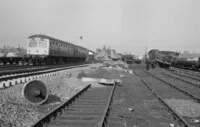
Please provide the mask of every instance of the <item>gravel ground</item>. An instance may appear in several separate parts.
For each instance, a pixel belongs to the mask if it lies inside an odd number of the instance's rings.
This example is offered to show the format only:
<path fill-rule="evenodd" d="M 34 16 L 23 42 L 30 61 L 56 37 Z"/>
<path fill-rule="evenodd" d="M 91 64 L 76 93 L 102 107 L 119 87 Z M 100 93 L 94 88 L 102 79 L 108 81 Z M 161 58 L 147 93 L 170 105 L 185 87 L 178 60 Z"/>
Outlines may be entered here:
<path fill-rule="evenodd" d="M 62 102 L 67 100 L 78 91 L 88 84 L 81 81 L 81 79 L 77 78 L 80 72 L 89 73 L 95 72 L 98 69 L 96 68 L 103 65 L 100 64 L 94 64 L 96 65 L 91 65 L 87 67 L 76 68 L 68 70 L 67 74 L 63 74 L 47 78 L 39 79 L 45 83 L 49 91 L 49 97 L 47 101 L 44 105 L 40 106 L 36 106 L 32 105 L 25 101 L 21 94 L 22 88 L 24 84 L 19 84 L 15 86 L 0 91 L 0 120 L 4 125 L 2 126 L 11 126 L 28 127 L 30 126 L 43 116 L 54 108 L 62 103 Z"/>
<path fill-rule="evenodd" d="M 180 115 L 186 117 L 188 117 L 188 119 L 192 119 L 194 118 L 199 121 L 200 121 L 200 107 L 199 103 L 198 103 L 190 98 L 188 99 L 178 99 L 173 98 L 171 99 L 166 99 L 166 102 L 170 105 L 171 105 L 174 110 Z M 200 91 L 200 89 L 185 82 L 181 81 L 177 79 L 172 78 L 164 75 L 163 78 L 164 78 L 170 83 L 176 86 L 197 96 L 198 97 L 200 97 L 199 89 Z M 175 74 L 172 74 L 168 71 L 164 72 L 166 71 L 163 69 L 155 69 L 150 71 L 154 72 L 163 73 L 163 72 L 171 75 L 176 76 Z"/>
<path fill-rule="evenodd" d="M 83 77 L 101 78 L 112 79 L 121 79 L 122 81 L 122 85 L 117 85 L 114 95 L 114 97 L 113 101 L 111 105 L 111 110 L 108 121 L 108 125 L 110 125 L 117 122 L 122 124 L 118 125 L 114 125 L 117 127 L 169 127 L 175 125 L 174 121 L 172 117 L 165 108 L 158 101 L 155 97 L 137 77 L 133 74 L 129 73 L 130 72 L 121 68 L 119 70 L 117 66 L 113 67 L 107 66 L 106 67 L 102 67 L 94 72 L 87 74 L 82 73 L 78 76 Z M 137 64 L 136 68 L 142 69 L 145 67 L 138 65 Z"/>
<path fill-rule="evenodd" d="M 193 101 L 194 100 L 190 100 L 174 99 L 165 99 L 166 102 L 173 107 L 176 111 L 177 113 L 178 111 L 179 115 L 189 117 L 199 117 L 200 115 L 200 105 Z"/>
<path fill-rule="evenodd" d="M 175 122 L 172 117 L 162 104 L 161 105 L 149 89 L 147 89 L 145 85 L 139 80 L 137 76 L 128 74 L 125 74 L 125 76 L 121 78 L 123 82 L 123 86 L 117 88 L 115 92 L 115 95 L 112 107 L 113 112 L 111 111 L 112 112 L 111 117 L 116 119 L 116 117 L 118 122 L 120 120 L 124 122 L 123 127 L 169 127 L 175 125 Z M 145 68 L 145 66 L 141 65 L 134 65 L 130 67 L 130 68 L 134 70 L 140 70 Z M 144 75 L 145 78 L 148 75 Z"/>

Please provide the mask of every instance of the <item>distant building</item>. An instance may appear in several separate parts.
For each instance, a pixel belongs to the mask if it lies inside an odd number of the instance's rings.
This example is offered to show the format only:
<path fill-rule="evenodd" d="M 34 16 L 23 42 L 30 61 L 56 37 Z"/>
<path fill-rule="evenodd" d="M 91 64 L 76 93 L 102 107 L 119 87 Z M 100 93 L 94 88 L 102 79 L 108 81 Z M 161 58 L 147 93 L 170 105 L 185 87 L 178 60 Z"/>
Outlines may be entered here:
<path fill-rule="evenodd" d="M 17 57 L 18 56 L 17 53 L 12 52 L 8 52 L 6 55 L 6 57 Z"/>

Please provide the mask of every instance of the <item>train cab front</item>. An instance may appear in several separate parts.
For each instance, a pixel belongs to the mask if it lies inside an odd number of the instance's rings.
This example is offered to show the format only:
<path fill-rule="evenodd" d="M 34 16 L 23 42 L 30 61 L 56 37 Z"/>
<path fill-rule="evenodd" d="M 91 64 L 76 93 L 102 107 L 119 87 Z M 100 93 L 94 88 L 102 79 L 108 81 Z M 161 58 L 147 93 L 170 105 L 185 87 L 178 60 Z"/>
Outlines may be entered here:
<path fill-rule="evenodd" d="M 34 36 L 30 36 L 28 39 L 27 46 L 27 54 L 31 61 L 31 63 L 38 61 L 40 62 L 40 59 L 42 59 L 46 58 L 49 54 L 49 39 L 41 36 L 36 35 L 32 35 Z"/>

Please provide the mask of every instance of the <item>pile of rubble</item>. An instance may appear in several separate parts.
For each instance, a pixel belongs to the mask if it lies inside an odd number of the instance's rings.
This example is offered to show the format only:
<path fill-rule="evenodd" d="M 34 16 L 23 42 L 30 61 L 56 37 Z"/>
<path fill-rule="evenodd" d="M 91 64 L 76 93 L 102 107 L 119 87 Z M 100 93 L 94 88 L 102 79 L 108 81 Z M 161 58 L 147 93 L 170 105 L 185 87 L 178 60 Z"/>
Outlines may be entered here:
<path fill-rule="evenodd" d="M 104 49 L 99 49 L 95 55 L 96 56 L 94 56 L 96 60 L 103 62 L 104 61 L 116 60 L 120 60 L 121 58 L 122 57 L 118 54 L 117 54 L 115 50 L 111 50 L 110 48 L 105 49 L 107 48 L 102 48 Z"/>
<path fill-rule="evenodd" d="M 103 49 L 99 49 L 95 55 L 94 58 L 103 64 L 103 66 L 116 68 L 119 69 L 128 69 L 128 64 L 122 61 L 122 59 L 120 55 L 115 52 L 117 51 L 113 50 L 109 49 L 111 48 L 107 48 L 106 50 L 105 46 Z"/>
<path fill-rule="evenodd" d="M 83 72 L 79 73 L 78 77 L 80 80 L 81 78 L 83 82 L 87 82 L 93 84 L 93 87 L 95 83 L 95 87 L 104 87 L 100 84 L 107 85 L 114 85 L 112 84 L 122 85 L 122 80 L 119 78 L 124 76 L 124 74 L 134 74 L 133 71 L 128 69 L 128 65 L 122 61 L 118 60 L 119 61 L 106 60 L 108 61 L 103 61 L 101 64 L 101 66 L 97 67 L 94 69 L 95 71 L 88 73 Z M 115 76 L 112 74 L 120 75 L 120 77 L 116 76 Z"/>

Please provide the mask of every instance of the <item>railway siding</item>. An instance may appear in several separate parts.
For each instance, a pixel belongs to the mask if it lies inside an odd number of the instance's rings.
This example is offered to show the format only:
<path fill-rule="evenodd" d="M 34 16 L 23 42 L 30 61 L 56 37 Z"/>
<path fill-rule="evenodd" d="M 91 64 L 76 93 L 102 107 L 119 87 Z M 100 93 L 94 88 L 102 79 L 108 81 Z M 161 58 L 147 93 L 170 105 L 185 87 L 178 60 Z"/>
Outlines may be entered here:
<path fill-rule="evenodd" d="M 109 86 L 107 86 L 96 88 L 92 88 L 86 87 L 90 89 L 81 90 L 85 92 L 81 94 L 80 92 L 78 93 L 67 101 L 64 105 L 60 106 L 57 108 L 52 112 L 44 117 L 37 123 L 32 127 L 34 127 L 41 126 L 43 121 L 44 122 L 48 121 L 51 122 L 47 125 L 50 127 L 60 126 L 64 126 L 83 127 L 92 127 L 96 126 L 101 127 L 105 125 L 106 125 L 106 118 L 113 93 L 115 86 L 114 84 L 113 87 Z M 58 111 L 59 115 L 54 112 Z M 64 110 L 60 109 L 63 108 Z"/>
<path fill-rule="evenodd" d="M 166 71 L 162 69 L 159 69 L 159 72 L 161 72 L 165 74 L 175 78 L 179 80 L 183 81 L 196 86 L 199 87 L 200 87 L 200 77 L 196 77 L 195 75 L 187 74 L 186 74 L 182 72 L 183 73 L 177 72 L 172 72 Z"/>
<path fill-rule="evenodd" d="M 176 123 L 176 126 L 180 126 L 178 125 L 189 127 L 191 126 L 189 122 L 188 124 L 188 121 L 187 121 L 179 114 L 178 113 L 175 109 L 174 111 L 174 108 L 167 103 L 166 99 L 165 99 L 156 92 L 160 91 L 158 89 L 154 90 L 156 89 L 150 85 L 152 85 L 152 82 L 145 79 L 141 79 L 142 82 L 146 85 L 149 90 L 151 90 L 161 103 L 165 105 L 170 113 L 174 116 L 175 119 L 179 119 L 176 121 L 179 123 Z M 171 91 L 170 92 L 171 94 Z"/>
<path fill-rule="evenodd" d="M 174 88 L 179 91 L 178 94 L 176 91 L 175 95 L 170 89 L 170 93 L 166 88 L 163 92 L 163 90 L 159 90 L 157 93 L 163 97 L 169 103 L 173 105 L 172 107 L 180 114 L 184 114 L 184 119 L 190 124 L 196 126 L 200 125 L 199 124 L 197 121 L 197 123 L 192 120 L 194 119 L 198 120 L 200 119 L 199 114 L 200 116 L 200 110 L 199 97 L 191 93 L 186 89 L 183 89 L 183 87 L 177 87 L 177 82 L 172 81 L 170 82 L 168 78 L 165 78 L 159 75 L 154 73 L 155 74 L 148 73 L 150 74 L 159 80 L 167 84 L 171 86 L 171 88 Z M 181 105 L 183 106 L 173 106 L 177 103 L 173 103 L 175 99 L 177 102 L 181 102 L 184 101 L 186 103 L 191 102 L 187 105 L 185 103 L 185 106 Z M 193 99 L 197 101 L 196 102 L 192 101 L 189 100 Z M 194 115 L 193 111 L 197 112 Z M 155 83 L 150 83 L 153 84 L 157 84 Z M 155 92 L 158 90 L 154 90 Z M 180 91 L 182 93 L 179 93 Z M 182 111 L 179 110 L 183 109 L 182 110 Z M 154 85 L 153 88 L 155 87 Z M 192 98 L 187 98 L 190 97 Z M 152 79 L 151 81 L 153 81 Z M 176 95 L 177 94 L 179 95 Z"/>
<path fill-rule="evenodd" d="M 128 94 L 126 97 L 129 103 L 128 103 L 130 107 L 129 110 L 130 112 L 130 109 L 133 109 L 133 111 L 126 114 L 120 114 L 122 120 L 123 119 L 124 119 L 128 121 L 132 121 L 133 124 L 129 124 L 132 122 L 127 122 L 126 126 L 142 126 L 146 127 L 151 126 L 156 127 L 175 126 L 177 124 L 172 115 L 166 109 L 166 107 L 161 104 L 150 90 L 142 83 L 140 79 L 142 78 L 146 79 L 147 78 L 151 78 L 151 75 L 148 74 L 143 71 L 144 68 L 133 68 L 133 71 L 135 76 L 132 77 L 131 80 L 126 77 L 124 79 L 127 85 L 124 87 L 128 87 Z M 123 96 L 123 92 L 119 94 L 118 97 Z M 118 114 L 120 113 L 116 113 L 114 114 Z M 129 91 L 133 90 L 132 91 L 132 92 Z"/>
<path fill-rule="evenodd" d="M 195 80 L 200 81 L 200 75 L 194 73 L 190 73 L 182 71 L 170 71 L 173 73 L 177 75 L 181 76 Z"/>
<path fill-rule="evenodd" d="M 185 91 L 187 91 L 187 92 L 192 94 L 198 98 L 200 98 L 200 95 L 199 91 L 200 89 L 198 84 L 196 87 L 196 85 L 186 82 L 183 80 L 179 80 L 179 79 L 177 80 L 176 76 L 174 79 L 174 76 L 169 74 L 166 74 L 168 72 L 164 73 L 166 72 L 163 72 L 163 70 L 158 71 L 160 72 L 164 79 L 169 80 L 167 81 L 171 84 L 173 84 L 177 87 L 180 88 Z"/>
<path fill-rule="evenodd" d="M 191 93 L 187 90 L 182 89 L 184 88 L 178 87 L 172 82 L 171 83 L 169 79 L 164 77 L 157 73 L 153 72 L 150 73 L 146 71 L 148 73 L 154 77 L 155 78 L 161 81 L 174 88 L 178 91 L 183 93 L 190 97 L 198 102 L 200 102 L 200 98 L 197 96 Z"/>
<path fill-rule="evenodd" d="M 158 74 L 157 70 L 152 70 L 149 72 L 143 70 L 143 72 L 139 74 L 139 76 L 142 82 L 157 96 L 158 100 L 166 106 L 170 113 L 174 116 L 175 120 L 178 120 L 178 123 L 183 126 L 199 126 L 200 114 L 200 107 L 199 103 L 194 101 L 193 98 L 194 97 L 190 98 L 191 96 L 186 94 L 188 93 L 183 91 L 173 86 L 177 83 L 173 81 L 172 82 L 168 82 L 169 78 L 165 77 L 164 78 L 160 75 Z M 154 78 L 146 76 L 145 77 L 141 75 L 144 71 L 145 72 L 151 76 Z M 175 126 L 180 126 L 176 124 L 175 124 Z M 135 74 L 138 75 L 138 73 Z"/>
<path fill-rule="evenodd" d="M 178 75 L 174 74 L 172 74 L 165 72 L 161 71 L 163 72 L 160 73 L 170 78 L 177 79 L 178 80 L 186 83 L 197 87 L 200 87 L 200 82 L 195 80 L 190 79 L 192 78 L 185 77 L 185 75 L 182 75 L 182 77 Z"/>

